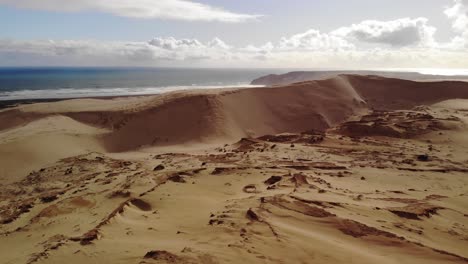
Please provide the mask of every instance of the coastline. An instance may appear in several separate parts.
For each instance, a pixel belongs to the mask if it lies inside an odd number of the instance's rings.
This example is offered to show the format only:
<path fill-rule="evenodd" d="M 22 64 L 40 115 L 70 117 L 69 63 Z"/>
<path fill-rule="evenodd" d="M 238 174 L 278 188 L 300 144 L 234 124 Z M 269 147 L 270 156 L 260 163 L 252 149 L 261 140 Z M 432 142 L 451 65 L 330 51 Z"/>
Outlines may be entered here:
<path fill-rule="evenodd" d="M 111 100 L 116 98 L 137 97 L 156 96 L 161 94 L 146 94 L 144 95 L 117 95 L 113 96 L 109 95 L 109 96 L 87 97 L 80 97 L 58 98 L 48 98 L 28 99 L 24 99 L 4 100 L 0 100 L 0 110 L 4 109 L 13 108 L 17 106 L 24 105 L 29 105 L 39 103 L 49 103 L 65 101 L 69 100 L 84 99 L 94 99 Z"/>
<path fill-rule="evenodd" d="M 0 110 L 3 109 L 11 108 L 15 107 L 19 105 L 29 104 L 42 103 L 56 102 L 65 100 L 74 99 L 74 98 L 54 99 L 49 99 L 45 98 L 43 99 L 29 99 L 9 100 L 0 100 Z"/>
<path fill-rule="evenodd" d="M 352 70 L 326 70 L 324 71 L 296 71 L 283 74 L 273 74 L 265 75 L 244 84 L 218 85 L 175 85 L 171 86 L 141 87 L 132 87 L 124 88 L 120 87 L 96 88 L 64 88 L 36 90 L 21 90 L 4 92 L 6 96 L 13 97 L 10 99 L 0 98 L 0 109 L 10 108 L 20 104 L 29 104 L 61 101 L 75 99 L 109 99 L 121 97 L 128 97 L 151 96 L 162 94 L 175 91 L 185 91 L 215 89 L 242 89 L 290 85 L 294 83 L 329 79 L 335 77 L 342 75 L 379 76 L 390 78 L 397 78 L 422 82 L 459 81 L 464 82 L 468 82 L 468 76 L 456 75 L 444 75 L 422 74 L 415 71 L 402 72 L 390 71 Z M 50 69 L 58 71 L 61 68 L 52 68 Z M 149 70 L 159 70 L 157 68 Z M 280 68 L 275 71 L 280 71 Z M 100 69 L 105 70 L 106 68 Z"/>

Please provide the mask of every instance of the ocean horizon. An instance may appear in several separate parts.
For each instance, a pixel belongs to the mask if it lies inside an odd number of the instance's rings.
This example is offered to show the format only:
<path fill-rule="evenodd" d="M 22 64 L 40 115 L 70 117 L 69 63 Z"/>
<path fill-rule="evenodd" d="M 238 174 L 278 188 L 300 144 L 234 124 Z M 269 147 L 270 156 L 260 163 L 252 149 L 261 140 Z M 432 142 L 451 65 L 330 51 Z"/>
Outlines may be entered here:
<path fill-rule="evenodd" d="M 129 68 L 107 67 L 9 67 L 0 69 L 0 100 L 49 99 L 112 96 L 157 94 L 177 90 L 234 87 L 249 87 L 252 80 L 266 74 L 283 72 L 278 70 L 252 69 L 199 69 L 177 68 Z"/>
<path fill-rule="evenodd" d="M 39 99 L 54 99 L 94 97 L 143 95 L 158 94 L 171 91 L 193 89 L 239 88 L 260 87 L 256 85 L 250 85 L 252 80 L 270 74 L 280 74 L 298 70 L 321 71 L 341 71 L 337 69 L 280 69 L 272 68 L 250 69 L 224 68 L 217 69 L 211 68 L 162 68 L 140 67 L 0 67 L 0 101 Z M 445 76 L 464 75 L 468 76 L 468 70 L 464 69 L 375 69 L 375 71 L 391 71 L 412 72 L 431 75 L 441 75 Z"/>

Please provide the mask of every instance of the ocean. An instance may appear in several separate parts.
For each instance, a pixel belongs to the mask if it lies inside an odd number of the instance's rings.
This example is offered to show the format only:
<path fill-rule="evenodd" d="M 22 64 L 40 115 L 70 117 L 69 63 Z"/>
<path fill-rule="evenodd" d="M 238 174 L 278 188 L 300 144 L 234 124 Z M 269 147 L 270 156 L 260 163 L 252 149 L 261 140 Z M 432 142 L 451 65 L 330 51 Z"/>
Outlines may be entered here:
<path fill-rule="evenodd" d="M 0 67 L 0 101 L 39 99 L 52 99 L 90 97 L 156 94 L 177 90 L 236 87 L 255 87 L 250 85 L 251 81 L 259 77 L 271 74 L 281 74 L 300 69 L 206 69 L 184 68 L 123 68 L 81 67 L 30 67 L 16 68 Z M 414 72 L 431 75 L 441 75 L 446 76 L 461 75 L 468 76 L 468 69 L 373 69 L 382 71 L 401 72 Z M 318 69 L 302 69 L 307 70 L 318 71 Z M 320 71 L 333 69 L 320 69 Z"/>
<path fill-rule="evenodd" d="M 272 73 L 284 73 L 288 70 L 270 69 L 191 69 L 169 68 L 103 68 L 77 67 L 69 68 L 48 67 L 46 68 L 0 68 L 0 100 L 48 99 L 126 95 L 133 95 L 156 94 L 176 90 L 233 87 L 250 87 L 250 82 L 254 79 Z"/>

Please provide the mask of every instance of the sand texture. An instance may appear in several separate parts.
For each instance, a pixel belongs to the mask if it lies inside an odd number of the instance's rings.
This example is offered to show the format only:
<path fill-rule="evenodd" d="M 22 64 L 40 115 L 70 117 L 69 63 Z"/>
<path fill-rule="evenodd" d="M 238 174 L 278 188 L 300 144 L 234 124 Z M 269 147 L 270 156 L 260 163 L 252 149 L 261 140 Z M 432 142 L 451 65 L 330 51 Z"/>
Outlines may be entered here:
<path fill-rule="evenodd" d="M 468 82 L 416 82 L 372 76 L 343 75 L 335 78 L 270 88 L 238 89 L 172 92 L 165 95 L 106 99 L 81 99 L 25 105 L 0 110 L 0 263 L 326 263 L 387 264 L 418 263 L 431 264 L 468 262 Z"/>

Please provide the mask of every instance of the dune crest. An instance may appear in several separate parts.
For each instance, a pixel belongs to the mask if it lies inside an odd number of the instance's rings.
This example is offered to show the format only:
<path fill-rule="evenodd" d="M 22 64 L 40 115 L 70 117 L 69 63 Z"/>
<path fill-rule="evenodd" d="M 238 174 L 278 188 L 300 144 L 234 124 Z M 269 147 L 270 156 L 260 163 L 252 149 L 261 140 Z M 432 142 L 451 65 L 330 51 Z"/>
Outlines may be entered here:
<path fill-rule="evenodd" d="M 112 132 L 98 138 L 105 148 L 112 152 L 126 151 L 146 146 L 163 145 L 171 145 L 194 142 L 215 142 L 287 132 L 301 132 L 309 130 L 318 130 L 323 131 L 340 123 L 355 115 L 364 113 L 370 109 L 409 109 L 420 104 L 433 104 L 447 99 L 468 98 L 468 84 L 464 82 L 416 82 L 372 76 L 344 75 L 327 80 L 313 81 L 293 84 L 282 87 L 182 92 L 171 93 L 159 96 L 106 100 L 85 100 L 81 107 L 78 100 L 73 100 L 68 110 L 65 102 L 47 103 L 30 106 L 21 106 L 0 112 L 1 130 L 19 126 L 52 115 L 62 115 L 91 126 L 108 129 Z"/>
<path fill-rule="evenodd" d="M 317 80 L 323 80 L 333 78 L 342 75 L 356 75 L 367 76 L 371 75 L 376 76 L 381 76 L 387 78 L 394 78 L 417 81 L 428 81 L 453 80 L 468 81 L 468 77 L 463 75 L 459 76 L 452 76 L 434 75 L 422 74 L 415 72 L 402 72 L 380 71 L 350 70 L 337 70 L 335 71 L 295 71 L 282 74 L 272 74 L 260 77 L 251 82 L 252 85 L 279 86 L 283 86 L 295 83 Z"/>

